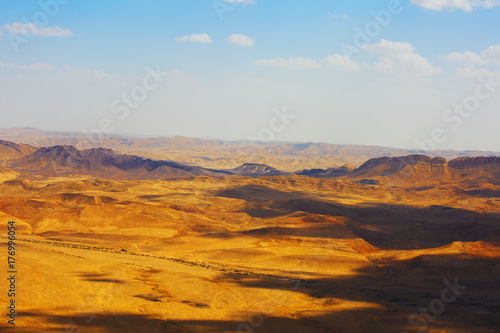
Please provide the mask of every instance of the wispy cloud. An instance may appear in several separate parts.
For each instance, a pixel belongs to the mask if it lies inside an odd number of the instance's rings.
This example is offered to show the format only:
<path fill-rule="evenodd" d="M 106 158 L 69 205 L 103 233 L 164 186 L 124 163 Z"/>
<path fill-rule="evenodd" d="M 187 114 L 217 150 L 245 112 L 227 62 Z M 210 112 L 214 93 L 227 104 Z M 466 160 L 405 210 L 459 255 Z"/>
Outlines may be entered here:
<path fill-rule="evenodd" d="M 79 77 L 93 78 L 98 80 L 102 80 L 110 77 L 111 76 L 107 73 L 101 71 L 95 70 L 91 70 L 74 67 L 69 65 L 65 65 L 64 68 L 63 72 L 64 74 L 73 75 Z"/>
<path fill-rule="evenodd" d="M 284 58 L 264 59 L 258 60 L 253 64 L 263 67 L 272 67 L 292 69 L 327 69 L 339 71 L 358 71 L 360 68 L 359 64 L 348 57 L 340 54 L 333 54 L 320 61 L 308 58 Z"/>
<path fill-rule="evenodd" d="M 385 54 L 406 53 L 411 53 L 415 51 L 415 47 L 409 43 L 405 42 L 396 42 L 388 41 L 383 39 L 378 42 L 374 44 L 368 45 L 363 45 L 361 48 L 366 51 L 376 54 Z"/>
<path fill-rule="evenodd" d="M 21 64 L 15 64 L 11 62 L 8 65 L 9 67 L 14 68 L 19 70 L 34 71 L 47 71 L 54 70 L 54 66 L 51 64 L 40 63 L 28 64 L 29 65 Z"/>
<path fill-rule="evenodd" d="M 344 13 L 341 15 L 335 15 L 330 11 L 328 11 L 328 15 L 331 17 L 336 18 L 342 18 L 346 20 L 350 19 L 349 18 L 348 14 Z"/>
<path fill-rule="evenodd" d="M 264 59 L 258 60 L 253 64 L 263 67 L 272 67 L 292 69 L 316 69 L 320 67 L 319 62 L 315 60 L 306 58 L 275 58 L 271 59 Z"/>
<path fill-rule="evenodd" d="M 175 41 L 182 42 L 188 42 L 207 43 L 211 43 L 213 42 L 211 38 L 208 34 L 204 33 L 200 34 L 194 34 L 177 37 L 175 37 Z"/>
<path fill-rule="evenodd" d="M 255 42 L 255 40 L 243 34 L 231 34 L 226 40 L 228 43 L 239 46 L 253 46 Z"/>
<path fill-rule="evenodd" d="M 48 27 L 41 27 L 37 26 L 33 23 L 15 22 L 11 24 L 6 24 L 0 27 L 0 31 L 4 31 L 15 34 L 24 35 L 29 35 L 31 34 L 39 36 L 52 37 L 65 37 L 74 35 L 69 29 L 64 29 L 60 27 L 56 26 Z"/>
<path fill-rule="evenodd" d="M 459 77 L 476 80 L 482 77 L 483 78 L 487 77 L 492 74 L 496 77 L 500 77 L 500 73 L 498 70 L 497 72 L 491 71 L 487 69 L 481 69 L 461 68 L 457 68 L 456 73 Z"/>
<path fill-rule="evenodd" d="M 486 9 L 495 7 L 500 6 L 500 0 L 411 0 L 411 4 L 412 3 L 416 5 L 427 9 L 436 10 L 440 11 L 444 9 L 448 9 L 452 11 L 455 9 L 460 9 L 467 12 L 473 11 L 474 7 L 486 8 Z"/>

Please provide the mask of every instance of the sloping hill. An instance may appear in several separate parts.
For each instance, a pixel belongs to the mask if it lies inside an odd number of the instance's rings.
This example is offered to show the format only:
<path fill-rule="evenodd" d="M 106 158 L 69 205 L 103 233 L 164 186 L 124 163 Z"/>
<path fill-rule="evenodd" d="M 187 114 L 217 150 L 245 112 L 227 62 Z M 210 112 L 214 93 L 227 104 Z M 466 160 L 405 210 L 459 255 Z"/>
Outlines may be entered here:
<path fill-rule="evenodd" d="M 30 146 L 25 144 L 19 144 L 8 141 L 0 140 L 0 156 L 1 160 L 8 160 L 20 158 L 32 153 L 36 151 L 36 148 Z"/>
<path fill-rule="evenodd" d="M 85 175 L 113 179 L 148 179 L 177 178 L 201 175 L 227 175 L 227 172 L 206 169 L 194 166 L 189 166 L 170 161 L 160 161 L 148 159 L 137 156 L 115 153 L 110 149 L 98 148 L 79 150 L 69 145 L 62 145 L 45 148 L 41 148 L 32 154 L 10 161 L 9 166 L 23 175 L 40 176 L 52 176 Z"/>
<path fill-rule="evenodd" d="M 8 181 L 14 179 L 18 176 L 18 173 L 17 173 L 12 170 L 0 167 L 0 182 Z"/>

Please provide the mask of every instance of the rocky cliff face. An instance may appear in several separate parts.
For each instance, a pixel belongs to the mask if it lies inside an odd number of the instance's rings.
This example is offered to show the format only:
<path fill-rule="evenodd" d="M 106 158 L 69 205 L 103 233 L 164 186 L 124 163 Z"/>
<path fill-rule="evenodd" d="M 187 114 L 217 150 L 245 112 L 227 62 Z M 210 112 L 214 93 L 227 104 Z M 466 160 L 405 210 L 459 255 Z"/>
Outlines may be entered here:
<path fill-rule="evenodd" d="M 320 178 L 334 178 L 339 177 L 350 174 L 356 169 L 353 165 L 349 164 L 345 164 L 338 168 L 320 169 L 307 169 L 296 172 L 295 174 L 299 175 L 303 175 Z"/>
<path fill-rule="evenodd" d="M 254 176 L 279 175 L 284 174 L 275 168 L 264 164 L 250 163 L 245 163 L 239 167 L 232 169 L 226 171 L 239 175 Z"/>
<path fill-rule="evenodd" d="M 405 156 L 395 157 L 388 157 L 386 156 L 378 158 L 368 160 L 357 169 L 354 171 L 358 171 L 367 170 L 382 165 L 386 166 L 390 166 L 391 170 L 395 170 L 402 169 L 408 165 L 415 165 L 419 164 L 433 166 L 441 166 L 446 165 L 447 162 L 446 159 L 439 157 L 435 157 L 433 158 L 425 155 L 417 154 Z"/>
<path fill-rule="evenodd" d="M 414 169 L 418 166 L 420 168 L 430 168 L 431 165 L 439 165 L 440 160 L 433 161 L 433 158 L 425 155 L 407 155 L 409 156 L 393 157 L 382 157 L 369 160 L 363 164 L 353 172 L 354 176 L 364 175 L 372 177 L 375 176 L 387 176 L 401 172 L 409 167 Z"/>
<path fill-rule="evenodd" d="M 490 166 L 495 167 L 500 167 L 500 157 L 496 156 L 482 156 L 480 157 L 467 157 L 457 158 L 452 160 L 447 164 L 452 168 L 461 170 L 465 169 Z"/>
<path fill-rule="evenodd" d="M 357 178 L 361 177 L 368 178 L 378 178 L 382 177 L 401 182 L 405 181 L 410 182 L 414 181 L 421 182 L 428 180 L 436 181 L 467 180 L 484 178 L 490 181 L 495 181 L 500 180 L 500 157 L 491 156 L 475 157 L 463 157 L 454 159 L 448 162 L 446 159 L 439 157 L 432 158 L 425 155 L 410 155 L 399 157 L 382 157 L 369 160 L 362 165 L 353 172 L 350 177 Z"/>

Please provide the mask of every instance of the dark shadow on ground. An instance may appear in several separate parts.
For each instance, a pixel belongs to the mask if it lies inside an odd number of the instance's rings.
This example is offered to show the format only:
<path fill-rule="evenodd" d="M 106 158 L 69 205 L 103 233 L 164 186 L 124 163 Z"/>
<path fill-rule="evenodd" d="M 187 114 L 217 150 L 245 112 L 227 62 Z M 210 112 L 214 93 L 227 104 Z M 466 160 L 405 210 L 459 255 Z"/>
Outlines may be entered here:
<path fill-rule="evenodd" d="M 485 198 L 500 198 L 500 190 L 495 190 L 486 188 L 484 189 L 477 189 L 465 191 L 466 194 L 470 196 L 475 196 Z"/>
<path fill-rule="evenodd" d="M 223 191 L 218 195 L 222 197 L 244 199 L 250 203 L 242 212 L 256 218 L 276 218 L 289 215 L 298 212 L 304 212 L 312 214 L 349 217 L 350 221 L 345 224 L 356 236 L 362 238 L 371 244 L 382 249 L 417 249 L 438 247 L 457 241 L 467 242 L 488 241 L 500 234 L 500 215 L 491 213 L 484 214 L 468 210 L 436 205 L 420 208 L 402 205 L 384 204 L 376 204 L 348 205 L 304 197 L 299 193 L 289 193 L 275 190 L 264 186 L 252 185 L 248 185 Z M 285 228 L 280 230 L 285 235 L 291 235 L 292 229 Z M 238 237 L 238 233 L 231 236 Z"/>
<path fill-rule="evenodd" d="M 108 275 L 104 274 L 83 273 L 82 273 L 78 275 L 86 281 L 94 282 L 98 282 L 115 283 L 121 284 L 125 283 L 123 280 L 107 278 L 107 276 Z"/>
<path fill-rule="evenodd" d="M 367 305 L 358 309 L 322 311 L 305 310 L 283 316 L 265 315 L 270 309 L 256 307 L 255 311 L 235 314 L 234 320 L 177 320 L 175 314 L 166 314 L 162 319 L 152 316 L 129 313 L 104 313 L 57 316 L 43 311 L 19 312 L 19 320 L 25 317 L 36 317 L 41 325 L 47 325 L 51 332 L 106 332 L 111 333 L 134 332 L 162 332 L 173 333 L 196 332 L 211 333 L 232 332 L 255 332 L 276 333 L 282 332 L 305 333 L 336 332 L 369 332 L 400 333 L 405 331 L 416 332 L 420 329 L 431 328 L 438 331 L 483 332 L 494 332 L 499 328 L 498 321 L 492 318 L 473 317 L 468 314 L 463 314 L 461 306 L 454 304 L 447 305 L 444 312 L 431 318 L 417 316 L 411 323 L 407 318 L 417 311 L 417 306 L 405 307 L 397 304 L 387 306 Z M 29 332 L 40 332 L 36 327 Z"/>

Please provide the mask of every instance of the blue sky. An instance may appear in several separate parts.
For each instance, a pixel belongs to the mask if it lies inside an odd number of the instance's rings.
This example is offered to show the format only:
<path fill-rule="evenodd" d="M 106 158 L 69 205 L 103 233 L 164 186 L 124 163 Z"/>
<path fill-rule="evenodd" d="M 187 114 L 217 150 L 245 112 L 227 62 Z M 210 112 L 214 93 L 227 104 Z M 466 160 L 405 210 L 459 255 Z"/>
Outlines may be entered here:
<path fill-rule="evenodd" d="M 262 139 L 379 145 L 408 148 L 465 150 L 476 149 L 500 151 L 499 111 L 500 87 L 500 4 L 498 0 L 323 1 L 205 0 L 132 0 L 84 1 L 72 0 L 0 1 L 0 128 L 27 126 L 41 129 L 174 136 L 233 139 Z M 278 127 L 272 125 L 276 112 L 292 115 Z M 157 81 L 151 75 L 152 71 L 163 72 Z"/>

